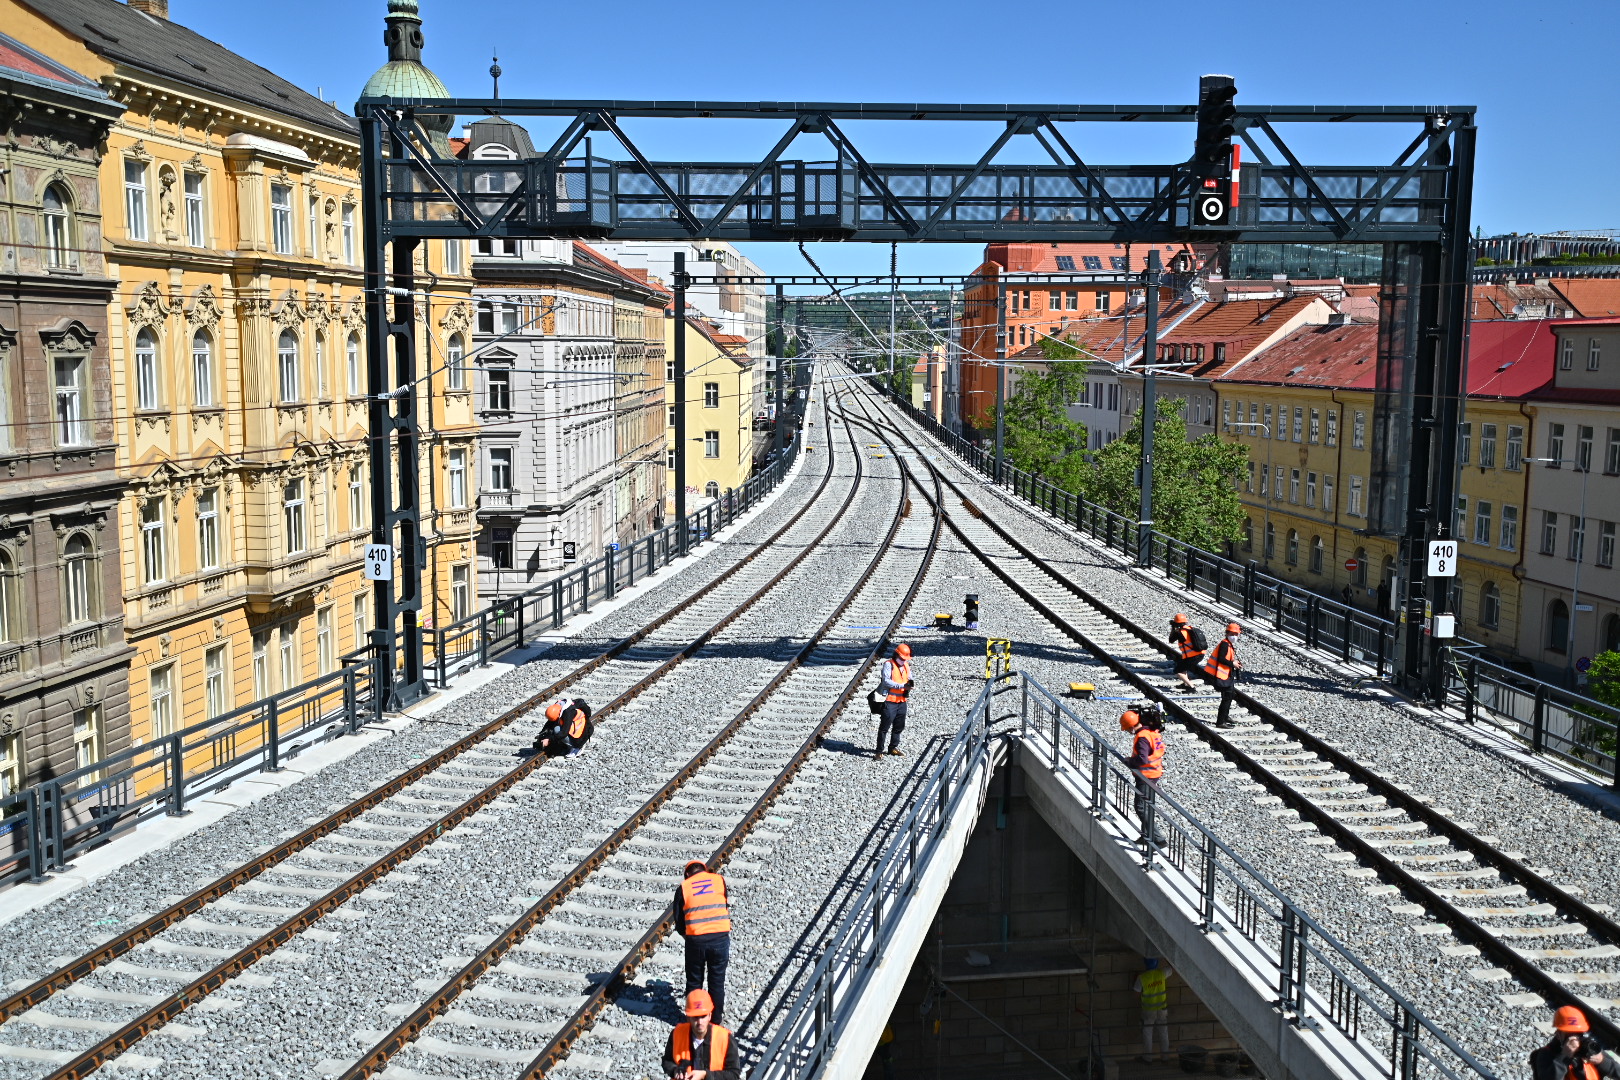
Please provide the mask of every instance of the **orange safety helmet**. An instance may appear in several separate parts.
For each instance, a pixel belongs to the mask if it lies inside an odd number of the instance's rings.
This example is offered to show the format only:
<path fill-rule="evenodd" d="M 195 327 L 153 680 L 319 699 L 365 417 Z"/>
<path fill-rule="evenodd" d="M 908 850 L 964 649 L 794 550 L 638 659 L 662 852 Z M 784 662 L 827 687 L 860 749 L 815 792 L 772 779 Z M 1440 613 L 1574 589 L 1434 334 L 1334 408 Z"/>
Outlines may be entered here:
<path fill-rule="evenodd" d="M 1134 707 L 1128 709 L 1120 715 L 1120 726 L 1122 730 L 1128 732 L 1133 730 L 1140 725 L 1140 715 Z"/>
<path fill-rule="evenodd" d="M 903 659 L 909 660 L 912 655 L 911 647 L 905 643 L 901 643 L 895 646 L 895 654 Z"/>
<path fill-rule="evenodd" d="M 555 721 L 561 718 L 563 706 L 561 700 L 548 705 L 545 711 L 546 719 Z"/>
<path fill-rule="evenodd" d="M 1564 1033 L 1587 1033 L 1590 1029 L 1590 1025 L 1582 1010 L 1573 1006 L 1565 1006 L 1556 1010 L 1554 1018 L 1554 1026 L 1556 1031 Z"/>
<path fill-rule="evenodd" d="M 708 867 L 704 861 L 694 859 L 688 861 L 683 869 L 683 877 L 689 877 L 695 872 L 707 871 Z"/>
<path fill-rule="evenodd" d="M 1242 632 L 1242 627 L 1237 622 L 1232 622 L 1227 625 L 1226 630 L 1226 634 L 1237 634 Z"/>
<path fill-rule="evenodd" d="M 1187 616 L 1183 613 L 1178 612 L 1173 617 L 1171 621 L 1176 624 L 1185 624 L 1189 621 Z"/>
<path fill-rule="evenodd" d="M 712 1016 L 714 1009 L 713 1000 L 709 992 L 701 988 L 689 991 L 686 998 L 685 1015 L 692 1017 L 701 1017 Z"/>

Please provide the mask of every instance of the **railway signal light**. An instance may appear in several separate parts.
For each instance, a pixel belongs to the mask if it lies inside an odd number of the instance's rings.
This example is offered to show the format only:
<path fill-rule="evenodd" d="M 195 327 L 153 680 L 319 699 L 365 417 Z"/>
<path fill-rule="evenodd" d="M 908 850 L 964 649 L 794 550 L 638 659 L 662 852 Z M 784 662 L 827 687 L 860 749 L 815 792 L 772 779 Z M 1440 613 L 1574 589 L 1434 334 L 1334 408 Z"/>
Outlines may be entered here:
<path fill-rule="evenodd" d="M 968 630 L 974 630 L 978 629 L 980 613 L 979 598 L 977 594 L 966 594 L 964 601 L 964 621 Z"/>
<path fill-rule="evenodd" d="M 1231 213 L 1237 202 L 1237 183 L 1238 146 L 1234 143 L 1236 109 L 1234 101 L 1237 90 L 1233 78 L 1223 75 L 1201 76 L 1194 151 L 1190 162 L 1195 186 L 1192 193 L 1191 218 L 1192 225 L 1222 227 L 1229 224 Z"/>

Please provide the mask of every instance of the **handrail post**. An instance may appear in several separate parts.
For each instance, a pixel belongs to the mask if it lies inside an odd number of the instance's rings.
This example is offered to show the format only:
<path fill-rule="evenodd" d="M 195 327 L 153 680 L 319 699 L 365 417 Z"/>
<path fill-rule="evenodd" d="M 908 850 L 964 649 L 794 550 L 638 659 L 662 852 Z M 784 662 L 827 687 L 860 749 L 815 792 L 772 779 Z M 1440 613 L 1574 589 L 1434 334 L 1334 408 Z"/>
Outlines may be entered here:
<path fill-rule="evenodd" d="M 344 668 L 342 673 L 343 685 L 343 706 L 348 733 L 352 735 L 358 732 L 361 725 L 359 717 L 356 666 L 350 665 Z"/>
<path fill-rule="evenodd" d="M 434 646 L 434 659 L 438 685 L 441 690 L 446 687 L 448 678 L 447 663 L 447 651 L 444 647 L 444 637 L 437 627 L 429 630 Z"/>
<path fill-rule="evenodd" d="M 518 600 L 515 610 L 516 627 L 515 648 L 521 649 L 526 644 L 526 621 L 525 612 L 530 598 L 526 595 L 518 596 Z"/>
<path fill-rule="evenodd" d="M 1539 754 L 1544 752 L 1545 744 L 1546 685 L 1538 682 L 1534 700 L 1532 732 L 1532 752 Z"/>
<path fill-rule="evenodd" d="M 590 612 L 590 562 L 585 562 L 580 565 L 581 597 L 581 614 Z"/>
<path fill-rule="evenodd" d="M 1213 835 L 1207 832 L 1203 833 L 1200 899 L 1201 931 L 1207 934 L 1216 930 L 1215 918 L 1216 904 L 1216 859 L 1218 851 Z"/>
<path fill-rule="evenodd" d="M 487 667 L 489 663 L 489 645 L 488 612 L 486 608 L 478 613 L 479 654 L 479 667 Z"/>
<path fill-rule="evenodd" d="M 1471 657 L 1466 672 L 1465 699 L 1465 719 L 1467 723 L 1474 724 L 1477 718 L 1476 709 L 1478 686 L 1478 657 Z"/>
<path fill-rule="evenodd" d="M 1291 1007 L 1294 995 L 1293 974 L 1297 916 L 1293 907 L 1285 900 L 1282 905 L 1282 920 L 1278 967 L 1279 967 L 1279 996 L 1277 1005 L 1285 1011 Z"/>
<path fill-rule="evenodd" d="M 1375 668 L 1375 674 L 1379 677 L 1383 677 L 1387 655 L 1387 629 L 1381 621 L 1377 626 L 1377 650 Z"/>
<path fill-rule="evenodd" d="M 273 696 L 267 700 L 267 725 L 268 763 L 264 772 L 281 772 L 281 737 L 279 727 L 280 712 L 278 699 Z"/>
<path fill-rule="evenodd" d="M 44 816 L 41 809 L 40 785 L 27 787 L 25 794 L 26 814 L 28 818 L 28 882 L 37 883 L 45 880 L 46 848 L 44 829 Z"/>
<path fill-rule="evenodd" d="M 1256 563 L 1252 560 L 1244 567 L 1242 609 L 1245 619 L 1254 619 L 1255 605 L 1256 573 L 1257 569 Z"/>
<path fill-rule="evenodd" d="M 1106 797 L 1105 786 L 1106 782 L 1104 748 L 1102 742 L 1094 738 L 1091 746 L 1090 791 L 1092 816 L 1098 820 L 1103 820 Z"/>
<path fill-rule="evenodd" d="M 181 736 L 176 735 L 168 737 L 167 755 L 169 762 L 170 786 L 168 816 L 183 816 L 189 812 L 185 808 L 183 750 Z"/>
<path fill-rule="evenodd" d="M 1143 853 L 1143 870 L 1150 873 L 1154 868 L 1155 845 L 1154 840 L 1156 825 L 1157 808 L 1156 803 L 1157 790 L 1151 785 L 1142 780 L 1137 780 L 1142 795 L 1141 830 L 1140 841 Z"/>

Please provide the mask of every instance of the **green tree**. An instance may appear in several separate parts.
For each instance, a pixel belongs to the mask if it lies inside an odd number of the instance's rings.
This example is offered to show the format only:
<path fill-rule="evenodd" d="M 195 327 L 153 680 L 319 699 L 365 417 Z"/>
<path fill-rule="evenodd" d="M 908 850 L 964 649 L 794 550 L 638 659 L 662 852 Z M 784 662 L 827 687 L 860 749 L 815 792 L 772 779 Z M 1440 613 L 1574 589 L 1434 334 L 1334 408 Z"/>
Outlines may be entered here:
<path fill-rule="evenodd" d="M 1604 651 L 1594 655 L 1587 673 L 1587 694 L 1614 709 L 1616 713 L 1603 718 L 1613 723 L 1620 712 L 1620 652 Z M 1615 752 L 1617 741 L 1615 731 L 1597 732 L 1593 742 L 1602 752 L 1611 754 Z"/>
<path fill-rule="evenodd" d="M 1157 403 L 1154 445 L 1154 528 L 1205 550 L 1218 550 L 1222 543 L 1241 539 L 1244 514 L 1236 485 L 1247 470 L 1248 450 L 1239 444 L 1223 442 L 1213 433 L 1188 442 L 1182 400 L 1162 398 Z M 1142 413 L 1139 408 L 1130 428 L 1096 455 L 1091 498 L 1110 509 L 1135 521 L 1140 511 L 1140 489 L 1136 477 L 1141 465 Z"/>
<path fill-rule="evenodd" d="M 1088 355 L 1072 343 L 1043 339 L 1041 347 L 1049 362 L 1045 371 L 1025 370 L 1020 373 L 1017 387 L 1005 404 L 1006 454 L 1011 463 L 1068 491 L 1084 495 L 1089 489 L 1090 468 L 1083 454 L 1087 443 L 1087 427 L 1067 416 L 1066 407 L 1084 396 Z"/>

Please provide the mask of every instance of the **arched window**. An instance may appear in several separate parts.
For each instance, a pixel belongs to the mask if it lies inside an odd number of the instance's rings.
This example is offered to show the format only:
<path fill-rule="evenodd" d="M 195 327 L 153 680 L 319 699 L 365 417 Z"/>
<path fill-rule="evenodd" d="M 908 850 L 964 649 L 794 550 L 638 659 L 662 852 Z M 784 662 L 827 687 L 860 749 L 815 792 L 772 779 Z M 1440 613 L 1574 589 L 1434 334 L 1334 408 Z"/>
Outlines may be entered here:
<path fill-rule="evenodd" d="M 1243 533 L 1244 536 L 1243 547 L 1245 551 L 1253 552 L 1254 532 L 1254 526 L 1252 518 L 1246 518 Z"/>
<path fill-rule="evenodd" d="M 161 407 L 156 339 L 150 329 L 144 328 L 137 333 L 135 345 L 135 368 L 137 388 L 137 408 L 141 410 L 155 410 Z"/>
<path fill-rule="evenodd" d="M 15 641 L 18 635 L 19 581 L 16 572 L 16 564 L 10 552 L 0 548 L 0 642 Z"/>
<path fill-rule="evenodd" d="M 1368 569 L 1369 557 L 1365 548 L 1356 548 L 1355 557 L 1358 567 L 1354 573 L 1353 581 L 1358 587 L 1365 588 L 1368 580 Z"/>
<path fill-rule="evenodd" d="M 706 486 L 705 492 L 707 497 L 711 499 L 717 499 L 720 494 L 720 485 L 715 481 L 710 481 Z"/>
<path fill-rule="evenodd" d="M 191 347 L 194 396 L 194 404 L 199 407 L 211 407 L 217 404 L 214 389 L 212 350 L 211 340 L 207 332 L 199 330 L 194 334 Z"/>
<path fill-rule="evenodd" d="M 325 339 L 324 334 L 317 332 L 315 336 L 314 347 L 314 364 L 316 379 L 316 393 L 318 399 L 325 400 L 330 396 L 330 387 L 329 376 L 326 365 Z"/>
<path fill-rule="evenodd" d="M 1562 599 L 1555 599 L 1548 608 L 1546 650 L 1565 654 L 1569 645 L 1570 615 L 1568 606 Z"/>
<path fill-rule="evenodd" d="M 1311 541 L 1310 570 L 1319 574 L 1324 571 L 1325 555 L 1325 547 L 1323 539 L 1319 536 L 1314 536 Z"/>
<path fill-rule="evenodd" d="M 1604 651 L 1620 651 L 1620 615 L 1611 614 L 1606 617 L 1604 624 L 1602 641 Z"/>
<path fill-rule="evenodd" d="M 1290 529 L 1287 536 L 1286 563 L 1293 566 L 1298 564 L 1299 550 L 1299 535 L 1297 531 Z"/>
<path fill-rule="evenodd" d="M 348 337 L 346 345 L 347 389 L 349 397 L 359 397 L 362 392 L 362 375 L 359 333 L 351 333 Z"/>
<path fill-rule="evenodd" d="M 1483 626 L 1490 628 L 1496 628 L 1500 625 L 1501 605 L 1500 589 L 1494 583 L 1487 581 L 1481 589 L 1480 621 Z"/>
<path fill-rule="evenodd" d="M 447 343 L 446 383 L 448 390 L 465 390 L 467 386 L 466 375 L 464 338 L 460 333 L 452 334 Z"/>
<path fill-rule="evenodd" d="M 96 598 L 93 570 L 94 550 L 85 533 L 77 532 L 70 537 L 64 547 L 63 567 L 65 600 L 64 614 L 67 626 L 95 620 Z"/>
<path fill-rule="evenodd" d="M 42 201 L 43 229 L 47 264 L 54 268 L 67 268 L 74 265 L 72 246 L 72 222 L 68 198 L 60 185 L 52 184 L 46 188 Z"/>
<path fill-rule="evenodd" d="M 1271 523 L 1267 522 L 1264 529 L 1264 557 L 1269 559 L 1275 556 L 1275 526 Z"/>
<path fill-rule="evenodd" d="M 277 355 L 279 378 L 280 400 L 284 402 L 298 402 L 300 388 L 298 346 L 297 337 L 291 330 L 283 330 L 278 338 Z"/>

